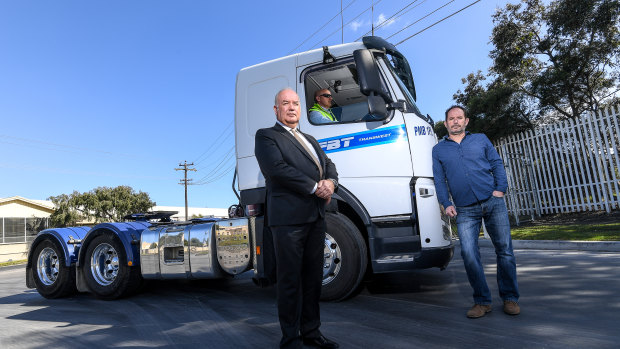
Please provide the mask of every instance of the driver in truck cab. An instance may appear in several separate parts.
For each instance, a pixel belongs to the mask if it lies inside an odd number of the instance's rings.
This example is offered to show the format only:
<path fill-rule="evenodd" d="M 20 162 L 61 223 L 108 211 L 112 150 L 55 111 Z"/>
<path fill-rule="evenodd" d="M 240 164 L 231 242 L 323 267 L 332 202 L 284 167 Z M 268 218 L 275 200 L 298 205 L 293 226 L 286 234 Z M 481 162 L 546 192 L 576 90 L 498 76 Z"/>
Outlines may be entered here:
<path fill-rule="evenodd" d="M 337 120 L 331 109 L 333 102 L 333 97 L 328 89 L 322 89 L 316 91 L 314 97 L 315 103 L 309 110 L 309 117 L 311 122 L 315 124 L 320 124 L 336 122 Z"/>

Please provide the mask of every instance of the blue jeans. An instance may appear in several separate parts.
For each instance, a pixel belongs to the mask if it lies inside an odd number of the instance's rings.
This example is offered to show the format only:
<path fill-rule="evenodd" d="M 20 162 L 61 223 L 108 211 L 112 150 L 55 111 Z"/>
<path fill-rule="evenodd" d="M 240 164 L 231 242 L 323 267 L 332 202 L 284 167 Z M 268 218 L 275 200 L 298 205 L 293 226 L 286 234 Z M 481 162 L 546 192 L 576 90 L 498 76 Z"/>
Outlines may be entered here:
<path fill-rule="evenodd" d="M 479 252 L 478 241 L 482 218 L 484 218 L 485 226 L 494 246 L 497 259 L 497 280 L 500 296 L 505 301 L 518 301 L 519 295 L 516 272 L 516 260 L 513 252 L 507 208 L 503 198 L 491 196 L 488 200 L 473 205 L 456 208 L 457 212 L 456 221 L 461 247 L 461 254 L 470 284 L 473 289 L 473 297 L 476 304 L 489 305 L 492 301 L 491 294 L 487 284 Z"/>

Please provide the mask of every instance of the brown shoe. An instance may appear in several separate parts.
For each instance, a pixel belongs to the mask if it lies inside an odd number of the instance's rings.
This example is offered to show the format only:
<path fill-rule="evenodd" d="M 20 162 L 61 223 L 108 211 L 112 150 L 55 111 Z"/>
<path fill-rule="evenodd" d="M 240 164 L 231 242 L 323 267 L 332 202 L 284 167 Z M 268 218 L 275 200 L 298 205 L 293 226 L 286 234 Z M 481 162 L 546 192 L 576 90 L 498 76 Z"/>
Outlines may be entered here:
<path fill-rule="evenodd" d="M 508 300 L 509 301 L 504 301 L 503 310 L 506 314 L 512 315 L 516 315 L 520 314 L 520 308 L 517 302 Z"/>
<path fill-rule="evenodd" d="M 492 308 L 491 305 L 489 305 L 475 304 L 466 314 L 468 318 L 478 318 L 483 317 L 486 313 L 491 312 Z"/>

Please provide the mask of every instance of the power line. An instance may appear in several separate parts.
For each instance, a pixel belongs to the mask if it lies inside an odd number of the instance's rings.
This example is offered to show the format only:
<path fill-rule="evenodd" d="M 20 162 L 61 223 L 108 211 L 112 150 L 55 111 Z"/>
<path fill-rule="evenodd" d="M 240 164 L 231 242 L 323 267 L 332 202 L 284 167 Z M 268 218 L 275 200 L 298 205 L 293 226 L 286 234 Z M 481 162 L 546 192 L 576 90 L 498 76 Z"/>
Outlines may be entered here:
<path fill-rule="evenodd" d="M 433 11 L 427 14 L 416 21 L 406 26 L 400 30 L 393 34 L 387 37 L 386 40 L 396 35 L 410 27 L 415 24 L 419 22 L 428 17 L 439 10 L 445 7 L 449 4 L 455 1 L 456 0 L 452 0 L 437 8 Z"/>
<path fill-rule="evenodd" d="M 396 19 L 407 13 L 417 7 L 423 4 L 426 0 L 424 0 L 419 4 L 401 14 L 401 15 L 397 16 L 398 14 L 413 4 L 419 1 L 420 0 L 415 0 L 413 1 L 412 1 L 407 5 L 382 22 L 376 27 L 374 29 L 376 30 L 380 28 L 384 25 L 388 23 L 392 18 Z M 372 32 L 370 31 L 369 31 L 364 34 L 356 39 L 355 41 L 358 41 L 370 33 Z"/>
<path fill-rule="evenodd" d="M 317 47 L 317 45 L 324 41 L 336 33 L 340 30 L 348 25 L 354 21 L 365 13 L 369 10 L 374 6 L 380 3 L 383 0 L 380 0 L 378 1 L 359 14 L 354 18 L 348 22 L 343 26 L 325 37 L 321 40 L 314 44 L 311 48 Z"/>
<path fill-rule="evenodd" d="M 372 29 L 378 29 L 390 22 L 390 20 L 401 17 L 410 11 L 426 2 L 426 0 L 424 0 L 412 8 L 408 8 L 412 5 L 418 2 L 420 0 L 414 0 L 405 6 L 375 27 Z M 318 47 L 318 45 L 332 36 L 340 30 L 344 30 L 345 27 L 353 22 L 369 10 L 373 9 L 375 5 L 379 4 L 383 0 L 380 0 L 375 3 L 373 1 L 372 5 L 361 12 L 355 17 L 344 24 L 341 24 L 340 28 L 332 32 L 311 46 L 311 48 Z M 289 52 L 289 54 L 293 52 L 304 44 L 313 37 L 335 19 L 338 15 L 342 15 L 343 12 L 357 0 L 353 0 L 343 9 L 317 30 L 307 38 L 293 50 Z M 386 38 L 386 40 L 398 34 L 431 15 L 455 1 L 456 0 L 451 0 L 417 20 L 414 23 L 410 24 Z M 473 5 L 482 0 L 478 0 L 438 21 L 418 32 L 399 42 L 397 45 L 426 30 Z M 355 40 L 356 42 L 371 32 L 371 30 Z M 405 10 L 406 12 L 400 13 Z"/>
<path fill-rule="evenodd" d="M 227 167 L 221 167 L 214 171 L 208 176 L 203 177 L 200 181 L 199 181 L 193 184 L 196 185 L 202 185 L 210 183 L 220 178 L 227 173 L 237 165 L 234 162 L 229 164 L 228 163 Z"/>
<path fill-rule="evenodd" d="M 234 150 L 233 146 L 224 156 L 218 164 L 206 175 L 199 179 L 197 185 L 201 185 L 206 183 L 212 181 L 213 177 L 217 177 L 220 174 L 223 167 L 226 164 L 232 159 L 234 159 L 234 155 L 230 153 Z M 234 161 L 233 164 L 233 168 L 235 164 L 235 162 Z"/>
<path fill-rule="evenodd" d="M 358 0 L 352 0 L 343 10 L 342 7 L 342 3 L 341 6 L 341 11 L 338 13 L 312 34 L 308 37 L 301 43 L 299 45 L 289 52 L 286 54 L 288 55 L 294 52 L 305 43 L 320 31 L 324 28 L 336 18 L 343 13 L 344 9 L 345 10 L 355 2 Z"/>
<path fill-rule="evenodd" d="M 109 152 L 110 151 L 99 150 L 91 148 L 86 148 L 56 143 L 47 142 L 33 139 L 23 138 L 0 134 L 0 138 L 5 138 L 17 141 L 17 143 L 15 142 L 0 140 L 1 143 L 12 144 L 12 145 L 23 146 L 47 150 L 56 151 L 66 152 L 71 153 L 99 153 L 111 156 L 121 156 L 130 158 L 135 159 L 137 155 Z M 36 143 L 41 144 L 40 146 L 32 143 Z M 25 144 L 18 142 L 29 142 Z M 45 147 L 50 146 L 52 147 Z"/>
<path fill-rule="evenodd" d="M 230 154 L 234 148 L 234 147 L 228 151 L 217 165 L 207 174 L 200 179 L 198 181 L 197 185 L 203 184 L 203 182 L 208 181 L 214 176 L 217 176 L 218 172 L 219 171 L 220 171 L 223 165 L 232 159 L 234 155 Z"/>
<path fill-rule="evenodd" d="M 217 176 L 207 181 L 201 183 L 198 185 L 205 185 L 213 183 L 222 178 L 226 175 L 230 173 L 235 167 L 235 165 L 233 164 L 224 170 Z"/>
<path fill-rule="evenodd" d="M 219 158 L 210 163 L 210 165 L 215 162 L 220 161 L 220 163 L 225 160 L 228 159 L 232 158 L 231 153 L 235 148 L 234 144 L 226 153 Z M 210 166 L 208 165 L 200 168 L 198 169 L 201 170 L 201 171 Z M 218 165 L 214 166 L 217 167 L 217 166 Z"/>
<path fill-rule="evenodd" d="M 84 171 L 65 168 L 59 168 L 47 167 L 10 163 L 0 163 L 0 168 L 6 168 L 21 171 L 54 173 L 68 175 L 75 175 L 92 177 L 94 176 L 116 178 L 150 180 L 162 180 L 167 181 L 172 179 L 175 177 L 152 176 L 127 174 L 124 172 L 119 172 L 109 173 L 98 171 Z"/>
<path fill-rule="evenodd" d="M 224 129 L 220 134 L 209 146 L 206 150 L 202 153 L 193 161 L 194 163 L 198 164 L 205 160 L 209 157 L 209 153 L 205 158 L 201 160 L 201 158 L 211 150 L 216 145 L 220 146 L 224 143 L 219 142 L 220 138 L 221 138 L 225 135 L 228 137 L 232 132 L 233 131 L 231 127 L 232 127 L 234 120 L 232 120 Z"/>
<path fill-rule="evenodd" d="M 199 181 L 194 183 L 191 184 L 193 185 L 202 185 L 210 183 L 215 180 L 219 178 L 220 178 L 221 175 L 226 173 L 236 166 L 236 162 L 227 162 L 227 167 L 223 167 L 219 168 L 208 176 L 204 177 Z"/>
<path fill-rule="evenodd" d="M 601 98 L 601 100 L 606 98 L 617 93 L 618 92 L 620 92 L 620 89 L 615 90 L 617 91 L 612 92 L 605 96 Z"/>
<path fill-rule="evenodd" d="M 447 16 L 416 33 L 397 43 L 395 46 L 400 44 L 421 33 L 428 29 L 445 20 L 462 11 L 477 3 L 481 1 L 482 0 L 478 0 L 474 2 L 473 2 L 467 6 Z"/>
<path fill-rule="evenodd" d="M 207 181 L 199 183 L 196 184 L 198 185 L 204 185 L 212 183 L 218 180 L 224 176 L 229 173 L 234 169 L 236 165 L 233 163 L 227 168 L 221 172 L 216 176 L 212 178 Z"/>

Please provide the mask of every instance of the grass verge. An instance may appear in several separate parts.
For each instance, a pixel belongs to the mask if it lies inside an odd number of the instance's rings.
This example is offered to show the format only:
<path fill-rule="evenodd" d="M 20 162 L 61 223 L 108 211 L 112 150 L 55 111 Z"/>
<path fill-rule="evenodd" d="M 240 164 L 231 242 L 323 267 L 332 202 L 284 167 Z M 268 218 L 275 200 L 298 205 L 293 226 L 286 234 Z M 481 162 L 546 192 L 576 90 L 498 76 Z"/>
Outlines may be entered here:
<path fill-rule="evenodd" d="M 605 224 L 579 224 L 557 225 L 543 225 L 519 227 L 512 227 L 511 230 L 513 240 L 557 240 L 580 241 L 620 241 L 620 223 L 609 223 Z"/>
<path fill-rule="evenodd" d="M 5 262 L 0 263 L 0 267 L 4 267 L 13 265 L 24 264 L 28 261 L 24 259 L 25 260 L 21 260 Z"/>

